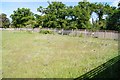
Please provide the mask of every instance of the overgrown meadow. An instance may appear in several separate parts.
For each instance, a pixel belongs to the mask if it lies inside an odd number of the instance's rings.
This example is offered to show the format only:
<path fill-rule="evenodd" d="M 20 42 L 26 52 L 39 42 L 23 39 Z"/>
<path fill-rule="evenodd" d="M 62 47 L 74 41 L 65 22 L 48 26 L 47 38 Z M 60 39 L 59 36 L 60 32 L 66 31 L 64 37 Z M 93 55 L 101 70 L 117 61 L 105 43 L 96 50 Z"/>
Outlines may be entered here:
<path fill-rule="evenodd" d="M 50 34 L 42 34 L 34 32 L 33 33 L 29 32 L 17 31 L 2 31 L 2 62 L 3 78 L 74 78 L 78 77 L 87 72 L 93 69 L 98 66 L 116 56 L 117 56 L 118 52 L 118 45 L 117 41 L 113 40 L 107 40 L 95 38 L 79 37 L 74 37 L 66 35 Z"/>
<path fill-rule="evenodd" d="M 2 77 L 2 32 L 0 30 L 0 80 Z"/>

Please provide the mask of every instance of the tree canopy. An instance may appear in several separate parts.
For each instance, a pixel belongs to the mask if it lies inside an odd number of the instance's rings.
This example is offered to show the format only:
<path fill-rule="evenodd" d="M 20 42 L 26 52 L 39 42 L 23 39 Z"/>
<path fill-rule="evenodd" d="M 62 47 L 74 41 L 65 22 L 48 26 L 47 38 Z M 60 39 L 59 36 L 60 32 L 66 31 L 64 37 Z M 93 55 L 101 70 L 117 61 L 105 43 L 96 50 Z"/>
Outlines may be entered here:
<path fill-rule="evenodd" d="M 119 1 L 118 7 L 115 11 L 114 9 L 114 13 L 108 17 L 107 24 L 107 29 L 110 30 L 116 30 L 120 31 L 120 3 Z"/>
<path fill-rule="evenodd" d="M 10 20 L 8 19 L 6 14 L 2 13 L 1 15 L 0 13 L 0 27 L 5 28 L 9 28 L 10 22 Z"/>
<path fill-rule="evenodd" d="M 15 11 L 13 11 L 13 15 L 12 13 L 10 17 L 12 18 L 12 25 L 17 28 L 26 27 L 27 24 L 26 23 L 30 20 L 34 20 L 34 14 L 29 10 L 31 9 L 25 8 L 19 8 Z"/>
<path fill-rule="evenodd" d="M 11 23 L 15 28 L 28 27 L 26 28 L 33 27 L 31 28 L 38 26 L 36 27 L 42 26 L 44 28 L 50 28 L 67 29 L 82 29 L 99 30 L 120 30 L 120 15 L 119 17 L 120 11 L 120 3 L 118 4 L 118 8 L 110 6 L 109 4 L 105 3 L 91 3 L 86 1 L 84 2 L 78 2 L 78 4 L 74 6 L 67 6 L 63 3 L 62 2 L 58 2 L 54 1 L 55 2 L 48 2 L 48 6 L 46 8 L 41 6 L 39 6 L 36 10 L 41 14 L 34 14 L 29 10 L 31 9 L 25 8 L 18 8 L 17 10 L 13 11 L 13 14 L 11 14 L 12 21 Z M 92 13 L 96 13 L 98 17 L 98 19 L 90 21 Z M 5 20 L 9 22 L 9 19 L 5 18 L 7 19 Z"/>

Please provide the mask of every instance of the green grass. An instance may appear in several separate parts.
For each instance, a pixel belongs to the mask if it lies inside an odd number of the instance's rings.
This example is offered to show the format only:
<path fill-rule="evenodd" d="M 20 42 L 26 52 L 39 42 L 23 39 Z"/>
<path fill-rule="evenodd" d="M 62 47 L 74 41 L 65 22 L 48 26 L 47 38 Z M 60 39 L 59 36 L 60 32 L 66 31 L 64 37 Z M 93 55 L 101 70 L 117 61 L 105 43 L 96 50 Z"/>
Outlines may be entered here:
<path fill-rule="evenodd" d="M 0 80 L 2 77 L 2 32 L 0 30 Z"/>
<path fill-rule="evenodd" d="M 117 56 L 118 52 L 117 48 L 118 46 L 117 41 L 111 40 L 106 40 L 94 38 L 75 37 L 65 36 L 54 34 L 56 35 L 50 34 L 31 33 L 25 32 L 17 32 L 3 31 L 2 34 L 2 47 L 3 59 L 2 68 L 4 72 L 3 73 L 3 77 L 6 78 L 52 78 L 74 78 L 78 77 L 83 74 L 87 72 L 105 62 L 116 56 Z"/>

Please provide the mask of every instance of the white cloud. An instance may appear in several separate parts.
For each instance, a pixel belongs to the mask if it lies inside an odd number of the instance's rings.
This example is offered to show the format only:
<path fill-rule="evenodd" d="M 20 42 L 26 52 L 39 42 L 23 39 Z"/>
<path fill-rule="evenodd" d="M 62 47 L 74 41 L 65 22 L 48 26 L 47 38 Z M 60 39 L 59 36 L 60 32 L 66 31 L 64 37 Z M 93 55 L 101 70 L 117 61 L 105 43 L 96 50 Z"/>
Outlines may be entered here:
<path fill-rule="evenodd" d="M 115 0 L 112 4 L 112 6 L 118 7 L 116 6 L 118 6 L 118 2 L 120 2 L 119 0 Z"/>

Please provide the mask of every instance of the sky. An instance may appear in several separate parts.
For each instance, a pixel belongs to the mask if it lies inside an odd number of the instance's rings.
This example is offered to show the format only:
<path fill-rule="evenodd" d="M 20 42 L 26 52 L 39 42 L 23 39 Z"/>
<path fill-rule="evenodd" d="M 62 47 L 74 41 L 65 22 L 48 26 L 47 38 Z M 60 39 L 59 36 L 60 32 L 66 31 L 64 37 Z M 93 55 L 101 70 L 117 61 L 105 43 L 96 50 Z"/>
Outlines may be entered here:
<path fill-rule="evenodd" d="M 16 8 L 24 8 L 22 7 L 26 8 L 30 8 L 33 13 L 39 14 L 41 13 L 37 12 L 37 8 L 40 6 L 47 7 L 48 5 L 47 0 L 2 0 L 0 2 L 0 13 L 4 13 L 7 14 L 7 17 L 10 18 L 10 16 L 13 12 L 13 11 L 18 9 Z M 79 1 L 82 1 L 80 0 L 48 0 L 48 1 L 52 2 L 50 1 L 60 1 L 67 5 L 68 6 L 73 6 L 77 5 Z M 117 6 L 117 4 L 119 0 L 99 0 L 101 1 L 95 0 L 88 0 L 86 1 L 93 2 L 105 2 L 113 6 Z M 95 15 L 92 17 L 97 17 Z"/>
<path fill-rule="evenodd" d="M 83 1 L 83 0 L 1 0 L 2 2 L 46 2 L 46 1 L 79 2 L 79 1 Z M 91 2 L 113 2 L 117 0 L 86 0 Z M 118 0 L 117 1 L 118 1 Z"/>
<path fill-rule="evenodd" d="M 0 8 L 0 12 L 4 13 L 8 15 L 8 19 L 9 17 L 13 12 L 15 10 L 17 10 L 17 8 L 24 8 L 22 7 L 26 8 L 30 8 L 33 13 L 41 14 L 38 12 L 37 13 L 37 8 L 40 6 L 47 7 L 48 5 L 48 3 L 46 2 L 3 2 L 1 3 L 0 4 L 3 6 Z M 65 4 L 69 6 L 70 5 L 75 6 L 73 5 L 77 5 L 77 2 L 64 2 Z"/>

